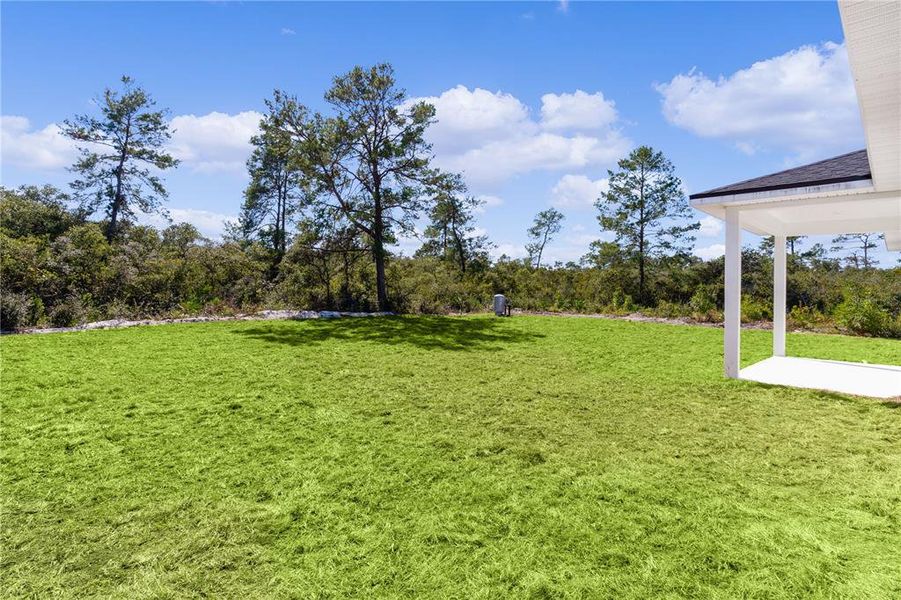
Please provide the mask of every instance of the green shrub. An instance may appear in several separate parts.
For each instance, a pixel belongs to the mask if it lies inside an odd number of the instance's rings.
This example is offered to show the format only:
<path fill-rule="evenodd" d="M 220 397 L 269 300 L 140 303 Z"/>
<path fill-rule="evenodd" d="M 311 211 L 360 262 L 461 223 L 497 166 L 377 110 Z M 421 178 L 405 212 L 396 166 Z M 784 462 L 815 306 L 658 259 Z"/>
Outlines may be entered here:
<path fill-rule="evenodd" d="M 816 307 L 799 305 L 792 307 L 788 315 L 788 321 L 791 326 L 803 329 L 814 329 L 822 327 L 827 322 L 827 318 Z"/>
<path fill-rule="evenodd" d="M 490 294 L 470 275 L 462 275 L 452 266 L 441 260 L 431 257 L 415 259 L 399 259 L 389 264 L 389 274 L 395 283 L 390 289 L 395 310 L 399 312 L 408 312 L 428 314 L 445 314 L 451 312 L 464 312 L 485 310 L 491 302 Z M 517 299 L 514 295 L 510 301 L 519 308 L 530 308 L 517 303 Z"/>
<path fill-rule="evenodd" d="M 854 289 L 847 292 L 844 301 L 835 308 L 834 317 L 837 325 L 853 333 L 876 336 L 886 335 L 896 337 L 894 321 L 889 313 L 878 305 L 867 293 Z"/>
<path fill-rule="evenodd" d="M 375 268 L 362 240 L 320 245 L 296 238 L 280 262 L 266 240 L 249 241 L 230 235 L 221 241 L 204 240 L 191 225 L 176 224 L 160 232 L 126 221 L 114 242 L 105 240 L 105 222 L 92 220 L 68 206 L 65 195 L 51 187 L 29 187 L 0 191 L 0 289 L 11 296 L 3 305 L 3 327 L 55 324 L 70 325 L 83 320 L 177 316 L 207 312 L 218 314 L 280 308 L 366 311 L 376 309 Z M 507 295 L 514 308 L 527 311 L 631 313 L 637 311 L 670 318 L 688 315 L 699 321 L 722 322 L 724 261 L 665 257 L 648 259 L 644 306 L 637 306 L 638 267 L 611 243 L 592 246 L 595 252 L 582 262 L 534 269 L 528 260 L 503 258 L 493 262 L 475 260 L 462 274 L 456 262 L 437 256 L 391 256 L 387 266 L 388 295 L 395 312 L 447 313 L 486 310 L 495 292 Z M 837 330 L 833 315 L 842 331 L 901 338 L 901 265 L 886 269 L 844 269 L 838 261 L 814 254 L 790 258 L 787 297 L 793 327 Z M 746 248 L 742 250 L 743 288 L 742 319 L 752 321 L 771 318 L 772 261 L 766 252 Z"/>
<path fill-rule="evenodd" d="M 699 285 L 689 301 L 689 307 L 692 318 L 705 322 L 714 322 L 722 320 L 722 316 L 717 309 L 717 303 L 716 286 L 711 284 L 706 285 Z"/>
<path fill-rule="evenodd" d="M 240 312 L 239 308 L 219 298 L 215 298 L 205 304 L 200 312 L 206 315 L 229 316 L 234 316 Z"/>
<path fill-rule="evenodd" d="M 68 327 L 75 326 L 81 323 L 85 320 L 87 313 L 83 302 L 76 296 L 70 296 L 52 308 L 49 313 L 49 320 L 54 327 Z"/>
<path fill-rule="evenodd" d="M 5 331 L 13 331 L 31 324 L 32 303 L 28 296 L 23 294 L 9 293 L 2 293 L 0 296 L 0 330 Z"/>
<path fill-rule="evenodd" d="M 691 316 L 692 311 L 690 307 L 681 304 L 665 301 L 659 301 L 657 307 L 647 312 L 657 317 L 670 318 L 677 318 Z"/>
<path fill-rule="evenodd" d="M 742 300 L 741 304 L 742 322 L 752 322 L 764 320 L 768 320 L 772 318 L 772 312 L 767 304 L 745 296 Z"/>
<path fill-rule="evenodd" d="M 714 286 L 710 285 L 700 285 L 692 296 L 689 302 L 689 306 L 692 311 L 696 313 L 707 313 L 717 308 Z"/>
<path fill-rule="evenodd" d="M 887 332 L 887 337 L 897 338 L 901 338 L 901 312 L 895 318 L 891 320 L 889 324 L 889 328 Z"/>
<path fill-rule="evenodd" d="M 620 289 L 616 289 L 613 296 L 611 305 L 616 313 L 630 313 L 635 311 L 637 307 L 630 294 L 626 294 Z"/>

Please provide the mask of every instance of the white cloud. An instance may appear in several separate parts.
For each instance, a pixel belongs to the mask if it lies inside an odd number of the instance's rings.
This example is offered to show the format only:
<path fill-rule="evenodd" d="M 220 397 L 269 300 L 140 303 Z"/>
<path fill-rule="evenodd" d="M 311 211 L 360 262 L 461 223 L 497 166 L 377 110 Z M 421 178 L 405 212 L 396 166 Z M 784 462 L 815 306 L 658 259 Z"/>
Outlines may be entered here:
<path fill-rule="evenodd" d="M 740 151 L 746 155 L 751 156 L 757 153 L 759 149 L 756 145 L 746 142 L 736 142 L 735 147 Z"/>
<path fill-rule="evenodd" d="M 237 218 L 231 215 L 227 215 L 204 210 L 174 208 L 169 210 L 171 217 L 175 223 L 184 222 L 194 225 L 204 236 L 211 237 L 219 237 L 224 233 L 226 221 L 233 221 Z"/>
<path fill-rule="evenodd" d="M 417 98 L 410 101 L 426 101 L 436 108 L 437 122 L 428 129 L 429 140 L 444 153 L 456 153 L 472 147 L 490 142 L 509 138 L 512 132 L 525 127 L 530 134 L 536 130 L 535 125 L 529 121 L 528 108 L 514 96 L 500 92 L 492 92 L 477 87 L 471 91 L 463 85 L 458 85 L 437 96 Z"/>
<path fill-rule="evenodd" d="M 704 260 L 709 260 L 725 255 L 725 245 L 721 244 L 713 244 L 705 247 L 697 247 L 693 250 L 695 255 Z"/>
<path fill-rule="evenodd" d="M 476 197 L 482 203 L 474 209 L 475 213 L 481 214 L 485 213 L 487 209 L 499 206 L 504 203 L 503 199 L 494 195 L 483 194 Z"/>
<path fill-rule="evenodd" d="M 139 221 L 159 228 L 165 228 L 171 224 L 186 223 L 193 225 L 206 237 L 216 239 L 224 235 L 226 222 L 236 220 L 235 216 L 203 210 L 186 208 L 168 208 L 171 219 L 171 223 L 158 214 L 140 215 Z"/>
<path fill-rule="evenodd" d="M 579 135 L 571 137 L 546 132 L 530 136 L 519 136 L 492 142 L 457 155 L 442 155 L 439 150 L 436 155 L 439 164 L 452 171 L 462 172 L 471 185 L 489 185 L 499 183 L 513 176 L 537 170 L 560 171 L 609 164 L 628 152 L 631 143 L 614 131 L 603 138 Z"/>
<path fill-rule="evenodd" d="M 700 221 L 700 228 L 697 234 L 702 237 L 714 237 L 720 235 L 723 231 L 723 222 L 718 218 L 711 216 L 704 216 Z"/>
<path fill-rule="evenodd" d="M 606 237 L 610 237 L 608 233 L 603 231 L 596 233 L 577 232 L 575 228 L 572 229 L 573 233 L 565 237 L 565 241 L 572 246 L 578 246 L 581 251 L 580 256 L 588 251 L 588 246 L 593 242 Z"/>
<path fill-rule="evenodd" d="M 284 36 L 292 36 L 296 35 L 296 31 L 292 29 L 287 27 L 283 27 L 280 31 L 280 34 Z"/>
<path fill-rule="evenodd" d="M 609 187 L 609 183 L 607 179 L 590 180 L 587 176 L 566 174 L 552 187 L 552 204 L 559 208 L 568 208 L 580 210 L 589 210 L 594 208 L 594 204 L 601 194 L 605 193 Z"/>
<path fill-rule="evenodd" d="M 174 117 L 171 122 L 171 126 L 174 130 L 170 146 L 173 155 L 195 170 L 203 172 L 216 172 L 227 171 L 244 172 L 245 163 L 251 152 L 250 138 L 257 133 L 262 115 L 254 111 L 244 111 L 233 115 L 219 112 L 212 112 L 202 116 L 182 115 Z"/>
<path fill-rule="evenodd" d="M 602 92 L 589 94 L 581 90 L 571 94 L 545 94 L 542 98 L 541 117 L 543 127 L 550 130 L 559 130 L 582 131 L 600 129 L 611 126 L 617 121 L 618 115 L 613 101 L 605 99 Z"/>
<path fill-rule="evenodd" d="M 219 112 L 212 112 L 202 116 L 182 115 L 174 117 L 169 124 L 174 130 L 168 150 L 186 166 L 201 172 L 217 172 L 226 171 L 245 172 L 245 163 L 251 152 L 250 138 L 257 132 L 261 114 L 254 111 L 246 111 L 231 115 Z M 0 120 L 0 150 L 3 164 L 39 170 L 58 170 L 71 165 L 77 156 L 75 143 L 63 136 L 58 124 L 50 124 L 39 130 L 31 131 L 29 119 L 19 116 L 2 116 Z"/>
<path fill-rule="evenodd" d="M 855 91 L 845 45 L 828 42 L 819 46 L 804 46 L 779 56 L 758 62 L 731 75 L 713 80 L 694 70 L 675 76 L 670 82 L 655 86 L 663 101 L 663 114 L 669 122 L 702 137 L 722 139 L 731 142 L 742 152 L 750 154 L 762 149 L 779 149 L 792 151 L 804 158 L 849 148 L 849 145 L 862 145 L 863 139 Z"/>
<path fill-rule="evenodd" d="M 477 198 L 487 207 L 494 207 L 502 205 L 504 203 L 503 199 L 497 196 L 491 195 L 481 195 Z"/>
<path fill-rule="evenodd" d="M 552 121 L 536 120 L 530 115 L 528 107 L 517 98 L 509 94 L 459 85 L 437 96 L 414 99 L 427 101 L 436 107 L 437 123 L 428 130 L 427 135 L 434 148 L 437 164 L 445 169 L 463 173 L 471 186 L 491 186 L 517 175 L 538 170 L 567 170 L 610 164 L 627 152 L 631 145 L 612 125 L 610 114 L 596 115 L 583 104 L 597 106 L 598 95 L 585 94 L 585 100 L 577 94 L 545 95 L 546 114 Z M 572 129 L 593 129 L 592 133 L 567 134 L 546 129 L 565 125 Z M 586 119 L 584 126 L 572 126 L 580 114 Z"/>
<path fill-rule="evenodd" d="M 76 148 L 72 141 L 62 135 L 58 125 L 50 124 L 39 130 L 31 130 L 30 120 L 24 117 L 8 115 L 0 117 L 0 160 L 4 166 L 8 165 L 43 170 L 53 170 L 68 167 L 74 162 L 77 156 Z"/>
<path fill-rule="evenodd" d="M 557 7 L 560 12 L 567 13 L 569 9 L 569 0 L 558 0 L 558 7 Z"/>

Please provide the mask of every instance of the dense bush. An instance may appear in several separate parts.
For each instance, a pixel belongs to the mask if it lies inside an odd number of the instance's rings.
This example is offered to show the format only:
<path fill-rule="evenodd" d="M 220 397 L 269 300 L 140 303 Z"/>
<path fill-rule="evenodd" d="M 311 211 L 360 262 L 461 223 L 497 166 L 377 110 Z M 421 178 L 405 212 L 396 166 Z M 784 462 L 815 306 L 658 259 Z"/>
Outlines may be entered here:
<path fill-rule="evenodd" d="M 875 336 L 897 337 L 901 336 L 898 318 L 893 316 L 876 302 L 869 291 L 852 285 L 847 291 L 844 299 L 835 309 L 834 315 L 837 326 L 852 333 Z"/>
<path fill-rule="evenodd" d="M 25 188 L 15 191 L 3 190 L 0 202 L 0 323 L 4 329 L 38 326 L 66 326 L 90 320 L 236 312 L 270 308 L 375 310 L 375 272 L 368 254 L 355 246 L 324 248 L 295 241 L 279 261 L 263 242 L 208 241 L 190 224 L 174 224 L 162 230 L 125 223 L 112 243 L 103 234 L 105 227 L 66 207 L 64 196 L 52 188 Z M 527 261 L 504 258 L 492 263 L 477 260 L 463 275 L 452 260 L 424 255 L 413 258 L 394 256 L 389 263 L 387 282 L 394 309 L 400 312 L 445 313 L 488 309 L 495 293 L 507 294 L 515 308 L 532 311 L 630 313 L 638 310 L 661 317 L 688 317 L 701 321 L 721 322 L 723 303 L 723 258 L 707 261 L 689 257 L 669 258 L 649 262 L 648 306 L 637 306 L 637 274 L 626 262 L 605 255 L 604 261 L 534 269 Z M 797 328 L 836 330 L 865 335 L 901 337 L 901 269 L 842 269 L 835 261 L 789 257 L 788 300 L 790 325 Z M 765 251 L 747 249 L 742 253 L 743 321 L 771 319 L 772 293 L 772 260 Z"/>
<path fill-rule="evenodd" d="M 68 327 L 76 325 L 86 320 L 88 314 L 83 302 L 76 296 L 69 296 L 58 303 L 52 308 L 48 316 L 50 324 L 56 327 Z"/>
<path fill-rule="evenodd" d="M 29 309 L 31 304 L 28 295 L 9 292 L 4 292 L 0 296 L 0 330 L 7 331 L 11 331 L 26 325 L 32 324 L 34 321 Z"/>
<path fill-rule="evenodd" d="M 791 327 L 799 329 L 808 329 L 812 330 L 821 329 L 828 325 L 829 319 L 820 311 L 814 307 L 799 305 L 791 307 L 788 313 L 787 318 L 788 323 Z"/>
<path fill-rule="evenodd" d="M 741 303 L 741 316 L 742 322 L 753 322 L 772 319 L 772 308 L 770 303 L 765 303 L 758 299 L 751 297 L 743 296 Z"/>
<path fill-rule="evenodd" d="M 717 309 L 717 296 L 715 286 L 708 284 L 702 284 L 697 287 L 689 302 L 691 313 L 694 318 L 703 321 L 718 321 L 722 319 L 722 315 Z"/>

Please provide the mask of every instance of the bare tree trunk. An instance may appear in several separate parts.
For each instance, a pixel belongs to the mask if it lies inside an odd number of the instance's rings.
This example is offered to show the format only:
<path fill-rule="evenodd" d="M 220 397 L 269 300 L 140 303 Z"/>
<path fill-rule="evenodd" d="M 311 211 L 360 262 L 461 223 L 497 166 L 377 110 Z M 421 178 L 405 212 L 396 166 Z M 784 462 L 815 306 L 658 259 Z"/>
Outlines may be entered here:
<path fill-rule="evenodd" d="M 389 310 L 389 302 L 387 293 L 385 269 L 385 259 L 383 245 L 381 241 L 377 241 L 374 245 L 376 275 L 377 297 L 378 308 L 381 312 Z"/>
<path fill-rule="evenodd" d="M 373 255 L 376 271 L 377 302 L 379 311 L 389 311 L 389 301 L 387 292 L 385 268 L 386 259 L 384 245 L 384 227 L 381 200 L 376 194 L 373 234 Z"/>
<path fill-rule="evenodd" d="M 107 231 L 107 241 L 111 242 L 114 238 L 117 232 L 118 214 L 124 198 L 122 193 L 123 183 L 123 170 L 125 159 L 125 151 L 123 150 L 122 156 L 118 167 L 115 171 L 116 181 L 116 190 L 115 195 L 110 212 L 110 222 Z"/>
<path fill-rule="evenodd" d="M 124 165 L 128 156 L 131 120 L 126 123 L 126 128 L 118 165 L 115 171 L 116 183 L 116 192 L 110 212 L 110 223 L 107 232 L 107 240 L 111 242 L 117 233 L 118 218 L 118 214 L 124 201 L 123 189 L 124 169 Z"/>
<path fill-rule="evenodd" d="M 461 273 L 465 274 L 466 270 L 466 257 L 462 237 L 455 226 L 451 226 L 451 230 L 453 237 L 455 246 L 458 253 L 458 257 Z"/>
<path fill-rule="evenodd" d="M 536 269 L 540 268 L 542 253 L 543 255 L 543 250 L 546 244 L 549 231 L 549 228 L 546 228 L 539 249 L 536 263 L 535 267 Z"/>
<path fill-rule="evenodd" d="M 324 279 L 326 290 L 326 304 L 331 309 L 336 308 L 333 300 L 331 288 L 331 267 L 329 263 L 329 253 L 324 253 L 323 257 Z"/>
<path fill-rule="evenodd" d="M 343 270 L 343 280 L 341 290 L 341 298 L 342 306 L 346 309 L 352 308 L 350 300 L 351 299 L 350 288 L 350 269 L 348 252 L 346 249 L 342 252 Z"/>
<path fill-rule="evenodd" d="M 276 212 L 276 237 L 275 241 L 276 251 L 276 262 L 280 263 L 286 252 L 286 230 L 285 218 L 287 198 L 287 182 L 284 178 L 279 186 L 277 199 Z"/>
<path fill-rule="evenodd" d="M 644 300 L 645 298 L 645 261 L 643 249 L 640 251 L 639 266 L 639 302 L 643 307 L 645 304 Z"/>
<path fill-rule="evenodd" d="M 644 164 L 642 164 L 641 169 L 640 206 L 639 243 L 639 296 L 638 300 L 640 305 L 645 306 L 645 225 L 644 221 L 645 217 L 645 179 Z"/>
<path fill-rule="evenodd" d="M 121 193 L 117 192 L 116 197 L 114 200 L 110 213 L 110 222 L 107 231 L 107 241 L 111 242 L 115 238 L 117 231 L 117 227 L 118 215 L 120 208 L 122 198 Z M 117 184 L 117 189 L 121 189 L 121 183 Z"/>

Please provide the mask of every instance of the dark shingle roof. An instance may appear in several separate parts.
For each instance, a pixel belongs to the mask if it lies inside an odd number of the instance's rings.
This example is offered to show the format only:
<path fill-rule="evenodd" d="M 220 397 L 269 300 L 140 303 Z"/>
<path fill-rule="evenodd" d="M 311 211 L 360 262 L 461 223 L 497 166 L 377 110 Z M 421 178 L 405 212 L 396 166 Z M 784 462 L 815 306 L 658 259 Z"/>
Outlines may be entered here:
<path fill-rule="evenodd" d="M 690 199 L 698 199 L 736 194 L 768 191 L 869 179 L 871 175 L 866 149 L 854 152 L 768 175 L 747 180 L 691 195 Z"/>

